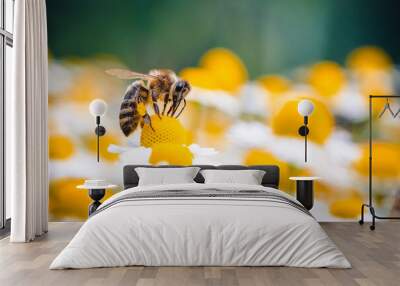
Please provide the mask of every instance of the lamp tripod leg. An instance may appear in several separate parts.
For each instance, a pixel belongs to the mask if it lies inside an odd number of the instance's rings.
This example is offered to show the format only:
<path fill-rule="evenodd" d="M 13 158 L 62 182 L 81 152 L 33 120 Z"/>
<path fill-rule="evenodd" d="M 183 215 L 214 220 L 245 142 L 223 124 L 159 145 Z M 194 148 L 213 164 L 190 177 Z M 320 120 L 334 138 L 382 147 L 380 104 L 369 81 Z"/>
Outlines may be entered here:
<path fill-rule="evenodd" d="M 359 224 L 362 225 L 364 224 L 364 207 L 367 205 L 363 204 L 362 203 L 361 210 L 361 219 L 359 220 Z"/>
<path fill-rule="evenodd" d="M 375 224 L 376 216 L 374 207 L 370 205 L 370 213 L 372 217 L 372 225 L 370 225 L 370 230 L 375 230 Z"/>

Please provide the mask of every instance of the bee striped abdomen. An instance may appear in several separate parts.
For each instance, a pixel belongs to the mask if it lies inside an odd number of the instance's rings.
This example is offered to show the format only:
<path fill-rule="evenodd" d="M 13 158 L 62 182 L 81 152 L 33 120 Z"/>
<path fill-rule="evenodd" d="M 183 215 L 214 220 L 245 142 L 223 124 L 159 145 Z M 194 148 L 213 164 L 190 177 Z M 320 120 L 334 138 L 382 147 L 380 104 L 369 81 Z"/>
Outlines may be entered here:
<path fill-rule="evenodd" d="M 135 131 L 141 119 L 141 115 L 139 113 L 137 108 L 139 103 L 142 99 L 140 98 L 146 93 L 147 95 L 147 90 L 139 84 L 134 84 L 129 86 L 126 92 L 120 108 L 119 119 L 120 123 L 120 127 L 125 136 L 128 136 Z"/>

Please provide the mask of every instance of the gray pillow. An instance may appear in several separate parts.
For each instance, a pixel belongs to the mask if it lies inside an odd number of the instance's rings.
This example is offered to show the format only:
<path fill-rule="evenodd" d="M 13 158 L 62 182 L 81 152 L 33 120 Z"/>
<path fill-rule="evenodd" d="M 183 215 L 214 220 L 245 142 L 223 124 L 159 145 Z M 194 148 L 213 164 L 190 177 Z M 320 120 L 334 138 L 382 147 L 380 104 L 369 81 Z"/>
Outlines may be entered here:
<path fill-rule="evenodd" d="M 171 168 L 155 168 L 139 167 L 134 169 L 138 175 L 139 179 L 138 185 L 141 186 L 154 185 L 177 184 L 191 183 L 195 183 L 194 179 L 201 168 L 197 167 L 193 167 Z"/>
<path fill-rule="evenodd" d="M 240 184 L 257 185 L 261 185 L 264 176 L 266 172 L 261 170 L 214 170 L 203 170 L 199 173 L 204 177 L 206 183 L 221 183 Z"/>

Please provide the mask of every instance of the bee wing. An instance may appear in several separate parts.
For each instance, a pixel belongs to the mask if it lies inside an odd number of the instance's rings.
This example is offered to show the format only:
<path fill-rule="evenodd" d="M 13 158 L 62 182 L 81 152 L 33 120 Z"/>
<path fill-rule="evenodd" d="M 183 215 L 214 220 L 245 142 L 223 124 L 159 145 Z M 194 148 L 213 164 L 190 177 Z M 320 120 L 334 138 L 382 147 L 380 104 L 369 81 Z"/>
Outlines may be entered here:
<path fill-rule="evenodd" d="M 152 79 L 156 78 L 156 77 L 149 75 L 139 73 L 128 70 L 122 69 L 109 69 L 104 72 L 108 74 L 109 75 L 114 76 L 121 79 Z"/>

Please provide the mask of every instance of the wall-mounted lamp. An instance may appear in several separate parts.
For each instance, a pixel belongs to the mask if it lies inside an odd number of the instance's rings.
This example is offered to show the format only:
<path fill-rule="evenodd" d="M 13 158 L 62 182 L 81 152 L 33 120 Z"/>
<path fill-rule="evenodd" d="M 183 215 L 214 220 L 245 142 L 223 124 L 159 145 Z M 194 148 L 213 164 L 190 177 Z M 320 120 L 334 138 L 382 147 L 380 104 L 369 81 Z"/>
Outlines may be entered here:
<path fill-rule="evenodd" d="M 89 108 L 90 113 L 96 118 L 96 123 L 97 127 L 95 129 L 95 133 L 97 136 L 97 162 L 99 162 L 99 158 L 100 136 L 101 136 L 105 135 L 106 131 L 105 127 L 100 125 L 100 118 L 106 113 L 107 109 L 107 105 L 105 101 L 100 99 L 95 99 L 90 103 Z"/>
<path fill-rule="evenodd" d="M 307 162 L 307 136 L 309 133 L 308 122 L 308 118 L 312 113 L 314 109 L 314 107 L 313 103 L 309 100 L 303 100 L 299 102 L 298 107 L 298 113 L 302 116 L 304 117 L 304 125 L 299 128 L 298 133 L 305 138 L 305 162 Z"/>

